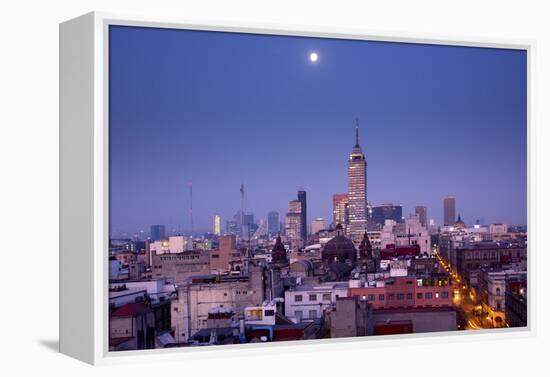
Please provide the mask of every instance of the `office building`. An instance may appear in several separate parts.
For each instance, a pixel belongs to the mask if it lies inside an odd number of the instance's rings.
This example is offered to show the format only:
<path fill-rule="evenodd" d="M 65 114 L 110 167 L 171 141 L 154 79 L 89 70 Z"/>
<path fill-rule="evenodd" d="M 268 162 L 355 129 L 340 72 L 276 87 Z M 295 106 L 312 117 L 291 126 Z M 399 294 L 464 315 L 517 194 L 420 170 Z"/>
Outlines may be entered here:
<path fill-rule="evenodd" d="M 450 196 L 444 198 L 443 204 L 444 208 L 444 226 L 452 226 L 455 222 L 455 214 L 456 202 L 454 197 Z"/>
<path fill-rule="evenodd" d="M 221 217 L 218 215 L 214 215 L 213 220 L 213 234 L 217 236 L 220 236 L 221 234 Z"/>
<path fill-rule="evenodd" d="M 325 222 L 323 218 L 317 218 L 313 220 L 311 224 L 311 234 L 315 234 L 319 231 L 325 229 Z"/>
<path fill-rule="evenodd" d="M 155 241 L 162 240 L 166 238 L 165 226 L 163 225 L 152 225 L 150 228 L 150 239 L 151 241 Z"/>
<path fill-rule="evenodd" d="M 267 214 L 267 223 L 268 233 L 273 236 L 274 235 L 278 234 L 280 232 L 279 213 L 275 211 L 272 211 Z"/>
<path fill-rule="evenodd" d="M 344 193 L 333 193 L 333 227 L 336 227 L 339 223 L 344 229 L 347 225 L 348 221 L 348 207 L 349 199 L 348 194 Z"/>
<path fill-rule="evenodd" d="M 291 247 L 296 248 L 303 246 L 303 242 L 301 230 L 302 230 L 301 222 L 302 218 L 301 213 L 301 202 L 298 200 L 293 200 L 289 202 L 289 210 L 286 216 L 285 229 L 285 233 L 287 240 L 291 245 Z"/>
<path fill-rule="evenodd" d="M 304 240 L 304 243 L 307 239 L 308 232 L 307 227 L 307 209 L 306 192 L 303 190 L 299 190 L 298 193 L 298 200 L 300 201 L 301 207 L 301 224 L 300 234 L 303 242 Z"/>
<path fill-rule="evenodd" d="M 389 203 L 385 204 L 377 205 L 372 207 L 372 217 L 371 215 L 372 222 L 381 226 L 385 225 L 386 220 L 392 220 L 397 223 L 401 223 L 403 221 L 402 216 L 402 206 Z"/>
<path fill-rule="evenodd" d="M 366 173 L 367 164 L 365 156 L 359 143 L 359 130 L 357 126 L 356 131 L 356 142 L 349 156 L 348 163 L 348 194 L 349 198 L 348 211 L 348 235 L 355 239 L 359 239 L 367 229 L 367 180 Z"/>

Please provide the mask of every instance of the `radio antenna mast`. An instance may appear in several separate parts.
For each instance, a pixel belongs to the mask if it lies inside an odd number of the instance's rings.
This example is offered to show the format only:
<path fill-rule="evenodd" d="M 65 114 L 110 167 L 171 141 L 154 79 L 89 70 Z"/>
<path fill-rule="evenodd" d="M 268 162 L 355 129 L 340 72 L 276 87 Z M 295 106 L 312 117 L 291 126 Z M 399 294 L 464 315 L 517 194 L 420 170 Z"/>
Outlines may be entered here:
<path fill-rule="evenodd" d="M 193 195 L 192 182 L 189 182 L 189 209 L 190 223 L 191 233 L 191 237 L 193 237 L 194 231 L 193 211 Z"/>

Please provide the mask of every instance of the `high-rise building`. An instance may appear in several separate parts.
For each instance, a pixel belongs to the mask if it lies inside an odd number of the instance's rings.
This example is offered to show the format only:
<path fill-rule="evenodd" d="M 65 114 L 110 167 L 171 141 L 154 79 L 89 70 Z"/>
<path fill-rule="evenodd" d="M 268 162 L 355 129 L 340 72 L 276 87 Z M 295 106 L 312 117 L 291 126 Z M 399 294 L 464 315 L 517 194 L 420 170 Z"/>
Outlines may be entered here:
<path fill-rule="evenodd" d="M 306 195 L 306 191 L 302 190 L 298 190 L 298 200 L 300 201 L 301 205 L 301 228 L 300 232 L 302 240 L 305 242 L 307 239 L 308 232 L 307 225 L 307 212 Z"/>
<path fill-rule="evenodd" d="M 445 197 L 443 202 L 444 210 L 444 226 L 452 226 L 455 222 L 455 210 L 456 204 L 455 197 L 451 196 L 446 196 L 448 197 Z"/>
<path fill-rule="evenodd" d="M 298 200 L 293 200 L 289 202 L 289 210 L 286 215 L 285 230 L 285 234 L 292 247 L 301 247 L 303 244 L 303 240 L 301 234 L 301 202 Z"/>
<path fill-rule="evenodd" d="M 333 196 L 333 227 L 335 227 L 340 223 L 344 229 L 348 225 L 348 207 L 349 199 L 348 194 L 344 194 L 334 193 Z"/>
<path fill-rule="evenodd" d="M 389 203 L 384 204 L 372 206 L 372 214 L 371 216 L 372 222 L 381 226 L 384 226 L 386 220 L 392 220 L 397 223 L 401 223 L 403 221 L 402 216 L 402 206 Z"/>
<path fill-rule="evenodd" d="M 319 231 L 325 229 L 325 220 L 322 218 L 317 218 L 313 220 L 311 224 L 311 234 L 315 234 Z"/>
<path fill-rule="evenodd" d="M 366 173 L 367 164 L 365 156 L 359 144 L 359 130 L 356 126 L 356 142 L 349 156 L 348 163 L 348 194 L 349 198 L 348 211 L 348 234 L 351 238 L 360 239 L 363 235 L 367 228 L 367 171 Z"/>
<path fill-rule="evenodd" d="M 213 234 L 217 236 L 220 236 L 221 234 L 221 217 L 218 215 L 214 215 L 213 218 Z"/>
<path fill-rule="evenodd" d="M 272 211 L 267 214 L 267 223 L 268 233 L 271 235 L 275 235 L 279 233 L 280 232 L 279 221 L 279 213 L 275 211 Z"/>
<path fill-rule="evenodd" d="M 150 239 L 151 241 L 155 241 L 162 240 L 166 238 L 165 226 L 163 225 L 151 225 L 150 230 Z"/>
<path fill-rule="evenodd" d="M 416 206 L 415 209 L 415 214 L 418 215 L 420 222 L 423 227 L 426 227 L 427 225 L 427 207 L 423 206 Z"/>

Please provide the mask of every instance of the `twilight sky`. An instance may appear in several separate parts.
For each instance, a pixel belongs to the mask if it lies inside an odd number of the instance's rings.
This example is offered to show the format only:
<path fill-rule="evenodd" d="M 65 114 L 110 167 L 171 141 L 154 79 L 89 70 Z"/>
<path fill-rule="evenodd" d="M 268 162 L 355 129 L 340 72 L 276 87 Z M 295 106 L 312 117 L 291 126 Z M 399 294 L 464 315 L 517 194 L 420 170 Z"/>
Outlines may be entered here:
<path fill-rule="evenodd" d="M 527 209 L 526 52 L 517 50 L 477 48 L 175 30 L 116 26 L 110 29 L 110 224 L 112 235 L 148 229 L 151 224 L 163 224 L 182 233 L 190 231 L 188 182 L 193 183 L 193 216 L 196 231 L 211 231 L 213 214 L 221 214 L 222 225 L 240 209 L 240 183 L 245 183 L 245 209 L 264 219 L 269 210 L 278 210 L 283 218 L 299 187 L 308 191 L 308 221 L 321 216 L 331 223 L 332 192 L 347 192 L 347 157 L 354 143 L 354 118 L 360 118 L 360 141 L 367 158 L 367 194 L 369 203 L 402 203 L 405 217 L 418 205 L 428 206 L 428 217 L 442 223 L 444 195 L 455 195 L 458 211 L 467 224 L 497 222 L 525 225 Z M 309 53 L 315 50 L 320 58 L 315 64 L 309 61 Z"/>

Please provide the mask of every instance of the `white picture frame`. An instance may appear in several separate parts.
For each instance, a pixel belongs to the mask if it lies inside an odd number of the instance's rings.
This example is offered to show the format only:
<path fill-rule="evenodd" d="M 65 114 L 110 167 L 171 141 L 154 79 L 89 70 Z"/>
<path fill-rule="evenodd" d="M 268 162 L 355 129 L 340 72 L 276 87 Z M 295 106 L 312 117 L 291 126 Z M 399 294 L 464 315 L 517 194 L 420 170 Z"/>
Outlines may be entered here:
<path fill-rule="evenodd" d="M 189 357 L 222 357 L 237 354 L 255 354 L 287 347 L 312 351 L 325 347 L 341 347 L 351 343 L 367 347 L 396 344 L 412 340 L 419 343 L 447 341 L 470 341 L 474 338 L 503 339 L 520 336 L 535 336 L 536 319 L 533 299 L 528 301 L 528 326 L 523 328 L 470 332 L 461 332 L 363 338 L 357 338 L 224 346 L 205 348 L 177 348 L 149 351 L 108 352 L 108 205 L 108 31 L 109 25 L 147 26 L 151 27 L 283 35 L 323 37 L 328 38 L 421 43 L 447 45 L 520 49 L 527 51 L 528 71 L 528 192 L 530 188 L 532 146 L 531 108 L 532 56 L 535 46 L 533 41 L 498 41 L 480 38 L 473 40 L 458 37 L 413 35 L 398 33 L 390 34 L 340 29 L 335 30 L 275 25 L 261 25 L 230 23 L 200 24 L 168 19 L 148 18 L 93 12 L 60 24 L 60 273 L 60 352 L 91 364 L 103 364 L 147 357 L 178 359 Z M 536 255 L 528 245 L 529 296 L 534 298 L 535 267 Z M 528 195 L 528 219 L 531 224 L 534 215 L 530 195 Z"/>

